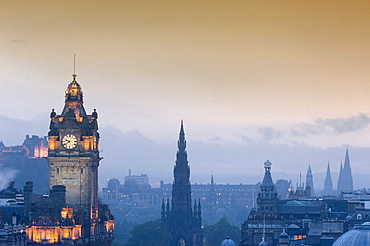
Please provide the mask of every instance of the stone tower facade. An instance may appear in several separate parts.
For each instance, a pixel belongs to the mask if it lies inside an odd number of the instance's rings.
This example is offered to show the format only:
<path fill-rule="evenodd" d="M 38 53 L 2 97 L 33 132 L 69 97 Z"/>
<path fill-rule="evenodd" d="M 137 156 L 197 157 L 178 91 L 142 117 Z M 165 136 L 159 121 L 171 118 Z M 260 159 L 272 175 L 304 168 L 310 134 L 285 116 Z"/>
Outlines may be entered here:
<path fill-rule="evenodd" d="M 174 180 L 172 188 L 172 202 L 171 207 L 168 199 L 166 207 L 163 201 L 162 209 L 162 221 L 165 221 L 168 225 L 171 236 L 170 246 L 186 245 L 187 246 L 203 246 L 203 239 L 201 225 L 202 221 L 201 214 L 202 214 L 200 201 L 194 201 L 194 206 L 192 206 L 190 176 L 190 168 L 188 164 L 186 146 L 185 134 L 183 124 L 181 120 L 181 125 L 178 143 L 178 148 L 174 170 Z"/>
<path fill-rule="evenodd" d="M 53 109 L 50 115 L 50 130 L 48 134 L 48 155 L 47 159 L 49 167 L 49 189 L 56 185 L 64 185 L 66 188 L 66 204 L 75 208 L 81 208 L 85 213 L 89 214 L 92 221 L 98 220 L 98 169 L 100 158 L 98 149 L 99 141 L 98 125 L 97 120 L 98 116 L 96 110 L 90 115 L 87 114 L 83 105 L 83 92 L 80 85 L 76 80 L 76 75 L 73 75 L 73 81 L 69 84 L 65 93 L 65 104 L 61 114 L 57 115 Z"/>
<path fill-rule="evenodd" d="M 250 213 L 247 220 L 242 224 L 241 233 L 241 241 L 239 246 L 274 245 L 277 245 L 277 240 L 283 229 L 283 217 L 279 214 L 278 207 L 279 201 L 276 189 L 272 179 L 271 170 L 272 163 L 267 160 L 264 164 L 265 173 L 260 189 L 257 200 L 257 210 L 253 209 Z"/>
<path fill-rule="evenodd" d="M 271 162 L 267 160 L 264 164 L 265 174 L 264 173 L 264 178 L 260 187 L 261 191 L 258 195 L 257 202 L 257 213 L 261 213 L 273 215 L 277 214 L 277 207 L 279 199 L 278 200 L 278 195 L 273 182 L 270 170 L 271 170 Z"/>
<path fill-rule="evenodd" d="M 52 110 L 50 117 L 50 130 L 48 134 L 48 153 L 47 160 L 49 168 L 49 196 L 41 197 L 33 194 L 32 182 L 27 182 L 25 188 L 25 216 L 24 223 L 28 225 L 26 229 L 27 239 L 27 245 L 53 245 L 57 244 L 63 246 L 78 245 L 101 246 L 111 246 L 113 241 L 114 218 L 109 209 L 108 205 L 98 203 L 98 168 L 100 159 L 98 146 L 99 137 L 97 120 L 98 116 L 95 110 L 91 115 L 87 115 L 83 105 L 83 92 L 76 80 L 76 75 L 73 75 L 73 81 L 69 84 L 65 93 L 65 104 L 62 112 L 59 116 Z"/>

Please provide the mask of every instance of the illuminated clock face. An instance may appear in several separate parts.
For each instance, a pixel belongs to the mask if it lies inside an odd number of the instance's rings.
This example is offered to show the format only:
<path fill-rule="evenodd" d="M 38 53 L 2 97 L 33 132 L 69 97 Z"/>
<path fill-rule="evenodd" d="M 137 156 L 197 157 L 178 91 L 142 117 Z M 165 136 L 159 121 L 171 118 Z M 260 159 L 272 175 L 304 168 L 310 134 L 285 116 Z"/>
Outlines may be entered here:
<path fill-rule="evenodd" d="M 62 141 L 63 145 L 66 149 L 72 149 L 76 147 L 77 145 L 77 139 L 74 135 L 70 134 L 72 135 L 68 135 L 64 136 Z"/>

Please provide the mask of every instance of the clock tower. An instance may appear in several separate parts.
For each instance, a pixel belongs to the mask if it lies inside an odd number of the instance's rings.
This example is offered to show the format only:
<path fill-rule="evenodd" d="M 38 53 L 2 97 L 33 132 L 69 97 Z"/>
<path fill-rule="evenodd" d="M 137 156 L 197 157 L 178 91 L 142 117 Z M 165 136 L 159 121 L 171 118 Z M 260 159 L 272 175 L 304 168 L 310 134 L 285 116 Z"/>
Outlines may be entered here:
<path fill-rule="evenodd" d="M 69 84 L 65 93 L 65 102 L 64 107 L 60 115 L 56 114 L 53 109 L 50 115 L 50 130 L 48 134 L 48 155 L 47 159 L 49 168 L 49 189 L 56 185 L 64 185 L 66 188 L 66 204 L 71 207 L 78 209 L 89 217 L 92 223 L 98 220 L 98 170 L 99 162 L 102 158 L 99 155 L 99 140 L 98 125 L 97 121 L 98 115 L 95 108 L 91 115 L 86 114 L 83 104 L 83 92 L 80 85 L 76 80 L 76 76 L 74 73 L 72 82 Z"/>

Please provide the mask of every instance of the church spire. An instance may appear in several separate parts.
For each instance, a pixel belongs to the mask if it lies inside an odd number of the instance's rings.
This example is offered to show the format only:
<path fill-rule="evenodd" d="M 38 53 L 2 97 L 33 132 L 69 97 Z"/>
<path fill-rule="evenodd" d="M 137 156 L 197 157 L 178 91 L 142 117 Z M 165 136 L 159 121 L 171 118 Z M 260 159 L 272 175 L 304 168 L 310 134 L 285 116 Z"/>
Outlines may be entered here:
<path fill-rule="evenodd" d="M 333 190 L 332 185 L 332 181 L 330 169 L 330 165 L 328 161 L 327 167 L 326 178 L 325 177 L 324 188 L 323 194 L 324 196 L 328 195 L 332 195 Z"/>
<path fill-rule="evenodd" d="M 353 191 L 353 181 L 350 163 L 349 155 L 348 151 L 348 147 L 347 146 L 346 151 L 345 158 L 343 168 L 341 169 L 340 178 L 338 181 L 338 193 L 340 194 L 341 191 Z"/>

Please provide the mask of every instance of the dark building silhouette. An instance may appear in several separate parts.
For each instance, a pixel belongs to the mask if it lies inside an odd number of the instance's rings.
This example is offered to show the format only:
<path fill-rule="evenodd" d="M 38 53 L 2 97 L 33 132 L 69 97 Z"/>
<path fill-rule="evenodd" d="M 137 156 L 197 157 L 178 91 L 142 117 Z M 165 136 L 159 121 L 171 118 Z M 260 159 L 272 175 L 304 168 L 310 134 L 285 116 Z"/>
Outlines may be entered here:
<path fill-rule="evenodd" d="M 348 151 L 348 147 L 346 150 L 344 165 L 342 168 L 342 164 L 341 164 L 339 176 L 338 181 L 338 186 L 337 184 L 338 189 L 337 189 L 339 196 L 341 193 L 342 192 L 349 192 L 353 191 L 353 181 L 351 169 L 350 165 L 350 161 Z"/>
<path fill-rule="evenodd" d="M 333 195 L 333 185 L 331 176 L 330 165 L 328 161 L 326 176 L 324 184 L 324 188 L 323 193 L 324 196 L 328 196 Z"/>
<path fill-rule="evenodd" d="M 202 221 L 201 214 L 202 214 L 200 200 L 197 202 L 195 199 L 193 210 L 192 206 L 190 176 L 190 169 L 187 158 L 185 134 L 184 132 L 183 121 L 181 121 L 181 125 L 178 143 L 178 148 L 174 170 L 174 181 L 172 187 L 172 195 L 171 206 L 168 198 L 166 206 L 163 199 L 161 219 L 168 224 L 171 236 L 170 246 L 186 245 L 187 246 L 203 246 L 203 239 L 201 225 Z"/>
<path fill-rule="evenodd" d="M 76 75 L 73 75 L 73 81 L 69 84 L 65 93 L 65 104 L 62 112 L 59 116 L 52 110 L 50 117 L 50 130 L 48 134 L 48 154 L 47 161 L 49 168 L 49 196 L 38 196 L 33 194 L 33 182 L 27 182 L 24 188 L 25 204 L 25 223 L 27 223 L 27 231 L 28 245 L 54 244 L 63 245 L 96 245 L 107 246 L 111 245 L 114 238 L 113 234 L 114 220 L 107 205 L 98 203 L 98 171 L 99 161 L 103 158 L 99 157 L 99 137 L 97 120 L 99 116 L 95 110 L 91 115 L 87 115 L 83 105 L 83 93 L 81 87 L 76 80 Z"/>

